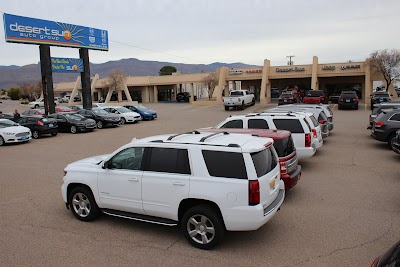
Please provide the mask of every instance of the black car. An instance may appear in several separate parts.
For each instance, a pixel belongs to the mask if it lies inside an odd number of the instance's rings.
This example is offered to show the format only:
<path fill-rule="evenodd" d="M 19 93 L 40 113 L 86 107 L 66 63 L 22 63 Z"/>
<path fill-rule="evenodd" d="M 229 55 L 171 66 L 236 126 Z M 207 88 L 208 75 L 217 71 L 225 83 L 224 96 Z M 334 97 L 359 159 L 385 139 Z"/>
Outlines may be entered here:
<path fill-rule="evenodd" d="M 391 101 L 391 94 L 385 91 L 377 91 L 379 92 L 375 92 L 372 96 L 371 94 L 371 110 L 373 109 L 373 105 L 376 104 L 380 103 L 387 102 Z"/>
<path fill-rule="evenodd" d="M 102 109 L 98 108 L 93 108 L 92 110 L 88 110 L 84 109 L 78 111 L 78 115 L 79 114 L 87 118 L 88 118 L 92 119 L 96 121 L 96 127 L 100 129 L 106 126 L 115 126 L 120 125 L 121 121 L 120 117 L 110 113 Z"/>
<path fill-rule="evenodd" d="M 47 118 L 39 115 L 37 116 L 23 117 L 18 120 L 17 123 L 21 125 L 30 129 L 32 133 L 32 137 L 36 139 L 40 138 L 43 134 L 51 134 L 51 136 L 56 136 L 58 132 L 58 127 L 57 120 L 56 120 L 52 118 Z"/>
<path fill-rule="evenodd" d="M 181 101 L 185 102 L 189 102 L 189 101 L 191 97 L 190 93 L 188 92 L 179 92 L 181 93 L 177 93 L 176 98 L 176 99 L 179 103 Z"/>
<path fill-rule="evenodd" d="M 374 261 L 371 266 L 372 267 L 399 267 L 400 265 L 400 241 L 399 241 L 391 247 L 386 253 L 381 256 L 378 256 Z"/>
<path fill-rule="evenodd" d="M 374 108 L 371 113 L 369 117 L 369 120 L 370 124 L 368 128 L 369 129 L 371 129 L 373 124 L 373 120 L 385 109 L 391 109 L 395 108 L 400 109 L 400 102 L 389 102 L 391 103 L 386 103 L 378 104 L 374 105 Z"/>
<path fill-rule="evenodd" d="M 395 138 L 392 142 L 392 149 L 398 154 L 400 154 L 400 130 L 397 130 L 396 133 Z"/>
<path fill-rule="evenodd" d="M 390 109 L 388 110 L 384 110 L 373 122 L 372 133 L 372 137 L 380 141 L 387 142 L 392 148 L 392 144 L 395 140 L 397 130 L 400 129 L 400 109 Z"/>
<path fill-rule="evenodd" d="M 58 130 L 61 131 L 70 132 L 74 134 L 78 132 L 79 131 L 93 131 L 96 127 L 96 122 L 92 119 L 87 118 L 79 114 L 75 113 L 54 113 L 56 114 L 51 114 L 50 117 L 56 119 L 58 124 Z"/>
<path fill-rule="evenodd" d="M 3 113 L 0 115 L 0 119 L 8 119 L 12 121 L 14 121 L 14 113 Z"/>
<path fill-rule="evenodd" d="M 358 104 L 359 100 L 357 95 L 355 91 L 342 91 L 339 97 L 338 102 L 338 109 L 340 110 L 344 108 L 352 108 L 358 110 Z"/>

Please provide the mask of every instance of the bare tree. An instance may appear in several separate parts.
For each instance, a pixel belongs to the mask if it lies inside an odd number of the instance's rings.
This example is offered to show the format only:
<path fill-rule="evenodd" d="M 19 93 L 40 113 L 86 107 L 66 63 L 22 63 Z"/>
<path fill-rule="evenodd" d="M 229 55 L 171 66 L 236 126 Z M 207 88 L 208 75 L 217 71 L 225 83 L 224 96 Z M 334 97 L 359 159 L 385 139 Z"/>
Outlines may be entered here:
<path fill-rule="evenodd" d="M 209 75 L 202 79 L 201 83 L 208 88 L 209 91 L 208 95 L 209 99 L 211 99 L 214 91 L 214 89 L 218 84 L 218 79 L 215 74 L 216 73 L 210 73 Z"/>
<path fill-rule="evenodd" d="M 103 85 L 103 88 L 110 89 L 113 91 L 118 92 L 118 88 L 120 87 L 123 82 L 125 76 L 126 76 L 122 70 L 113 70 L 104 81 L 102 85 Z"/>
<path fill-rule="evenodd" d="M 20 85 L 19 97 L 23 98 L 27 98 L 31 100 L 39 98 L 39 97 L 41 93 L 41 82 L 40 80 L 34 83 L 24 83 Z"/>
<path fill-rule="evenodd" d="M 376 73 L 381 73 L 384 78 L 386 82 L 386 90 L 388 90 L 391 83 L 400 76 L 400 50 L 394 49 L 390 50 L 387 49 L 379 51 L 374 51 L 367 60 L 367 61 L 371 67 Z"/>

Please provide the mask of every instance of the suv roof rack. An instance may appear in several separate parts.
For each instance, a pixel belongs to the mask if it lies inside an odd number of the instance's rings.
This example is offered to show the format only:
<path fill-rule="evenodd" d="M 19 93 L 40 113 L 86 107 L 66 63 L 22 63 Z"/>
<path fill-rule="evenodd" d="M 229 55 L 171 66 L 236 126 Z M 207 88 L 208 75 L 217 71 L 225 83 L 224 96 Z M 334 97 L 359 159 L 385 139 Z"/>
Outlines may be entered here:
<path fill-rule="evenodd" d="M 200 142 L 203 142 L 207 139 L 216 135 L 220 134 L 229 135 L 229 133 L 227 132 L 215 132 L 217 133 L 213 133 L 204 137 L 200 139 Z"/>
<path fill-rule="evenodd" d="M 175 135 L 173 135 L 169 137 L 168 138 L 167 140 L 169 141 L 178 136 L 186 134 L 199 134 L 201 133 L 196 130 L 193 131 L 180 133 Z"/>

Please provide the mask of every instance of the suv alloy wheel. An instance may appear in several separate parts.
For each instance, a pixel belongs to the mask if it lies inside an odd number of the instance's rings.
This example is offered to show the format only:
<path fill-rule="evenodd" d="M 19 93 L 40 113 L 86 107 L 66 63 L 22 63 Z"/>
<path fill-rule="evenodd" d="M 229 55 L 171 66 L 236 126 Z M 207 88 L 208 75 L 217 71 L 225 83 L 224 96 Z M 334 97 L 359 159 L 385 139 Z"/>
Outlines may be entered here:
<path fill-rule="evenodd" d="M 99 216 L 100 211 L 95 201 L 91 191 L 85 187 L 81 186 L 72 190 L 69 197 L 69 204 L 72 212 L 76 218 L 82 221 L 89 221 L 93 220 Z"/>
<path fill-rule="evenodd" d="M 224 224 L 222 219 L 218 212 L 208 206 L 204 205 L 198 205 L 188 210 L 184 215 L 181 222 L 181 227 L 185 237 L 192 245 L 198 248 L 207 250 L 211 249 L 220 243 L 223 237 L 225 230 Z"/>

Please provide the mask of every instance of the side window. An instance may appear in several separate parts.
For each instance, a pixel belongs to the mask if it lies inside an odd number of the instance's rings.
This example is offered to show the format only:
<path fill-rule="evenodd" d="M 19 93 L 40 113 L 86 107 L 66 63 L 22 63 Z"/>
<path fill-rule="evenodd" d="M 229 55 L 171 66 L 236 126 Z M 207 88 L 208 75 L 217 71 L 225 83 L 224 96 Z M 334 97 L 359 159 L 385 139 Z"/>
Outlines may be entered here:
<path fill-rule="evenodd" d="M 147 158 L 148 162 L 145 167 L 145 171 L 163 172 L 170 173 L 189 174 L 191 173 L 190 168 L 188 155 L 188 151 L 186 149 L 164 148 L 149 148 L 149 154 Z"/>
<path fill-rule="evenodd" d="M 26 120 L 28 119 L 24 118 L 20 118 L 18 121 L 18 123 L 26 123 Z"/>
<path fill-rule="evenodd" d="M 240 179 L 246 179 L 248 178 L 243 156 L 241 153 L 228 152 L 214 151 L 203 150 L 202 152 L 205 163 L 209 172 L 210 176 L 219 177 L 233 178 Z"/>
<path fill-rule="evenodd" d="M 221 126 L 221 128 L 238 128 L 242 129 L 243 127 L 243 121 L 241 120 L 233 120 L 231 121 L 230 121 Z"/>
<path fill-rule="evenodd" d="M 37 119 L 33 118 L 27 118 L 27 122 L 30 123 L 36 123 L 37 121 Z"/>
<path fill-rule="evenodd" d="M 293 133 L 304 133 L 304 131 L 299 119 L 273 119 L 273 121 L 277 129 L 282 130 L 287 130 Z"/>
<path fill-rule="evenodd" d="M 390 119 L 392 121 L 400 121 L 400 113 L 397 113 L 393 115 Z"/>
<path fill-rule="evenodd" d="M 264 175 L 268 173 L 273 169 L 275 168 L 278 162 L 277 159 L 272 151 L 272 147 L 270 147 L 266 149 L 259 152 L 253 153 L 251 155 L 256 171 L 258 177 L 262 177 Z"/>
<path fill-rule="evenodd" d="M 112 169 L 138 170 L 141 170 L 141 166 L 144 149 L 144 148 L 139 147 L 135 147 L 133 148 L 129 148 L 124 150 L 120 152 L 111 159 L 107 164 L 107 168 Z"/>
<path fill-rule="evenodd" d="M 269 127 L 267 121 L 263 119 L 252 119 L 248 120 L 248 128 L 251 129 L 269 129 Z"/>
<path fill-rule="evenodd" d="M 314 116 L 310 116 L 310 118 L 315 127 L 317 127 L 319 124 L 315 118 Z"/>

